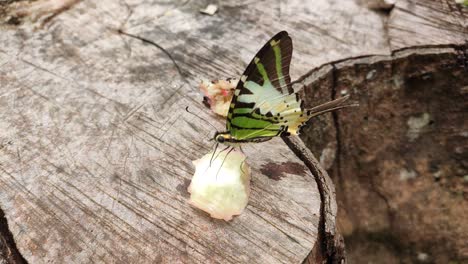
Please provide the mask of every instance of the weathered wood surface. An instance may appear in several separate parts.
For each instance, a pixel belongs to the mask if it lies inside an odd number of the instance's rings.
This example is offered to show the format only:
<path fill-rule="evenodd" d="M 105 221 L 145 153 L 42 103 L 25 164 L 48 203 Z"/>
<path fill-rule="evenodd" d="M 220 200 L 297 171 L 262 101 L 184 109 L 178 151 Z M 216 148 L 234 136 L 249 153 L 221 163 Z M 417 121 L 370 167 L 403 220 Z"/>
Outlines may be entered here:
<path fill-rule="evenodd" d="M 452 34 L 450 39 L 427 31 L 437 31 L 440 15 L 445 9 L 430 8 L 432 3 L 453 8 L 449 1 L 424 1 L 425 5 L 400 0 L 387 18 L 351 1 L 336 3 L 325 1 L 290 1 L 271 4 L 254 1 L 223 1 L 217 14 L 213 17 L 200 15 L 197 10 L 206 6 L 207 2 L 176 1 L 162 2 L 130 1 L 66 1 L 73 6 L 55 9 L 54 15 L 35 5 L 35 14 L 28 14 L 28 4 L 20 3 L 21 15 L 14 11 L 19 6 L 10 6 L 0 19 L 4 22 L 0 36 L 0 116 L 0 206 L 5 214 L 18 249 L 30 262 L 97 261 L 128 262 L 136 261 L 195 262 L 301 262 L 317 244 L 320 204 L 319 192 L 312 177 L 290 150 L 278 140 L 248 147 L 246 151 L 253 169 L 252 197 L 245 213 L 229 223 L 209 219 L 206 215 L 188 206 L 186 187 L 193 171 L 190 161 L 209 151 L 213 129 L 183 111 L 186 105 L 221 129 L 224 125 L 201 106 L 197 88 L 198 80 L 238 76 L 256 51 L 270 36 L 280 30 L 288 30 L 293 38 L 295 48 L 291 69 L 293 79 L 302 76 L 314 67 L 330 61 L 368 54 L 388 54 L 396 48 L 422 44 L 462 44 L 464 35 Z M 117 33 L 118 29 L 150 40 L 165 48 L 175 59 L 183 75 L 165 53 L 155 47 Z M 332 145 L 335 131 L 328 115 L 315 123 L 330 132 L 318 138 Z M 464 33 L 463 11 L 456 9 L 448 23 L 456 31 Z M 319 90 L 320 100 L 329 100 L 337 91 Z M 413 11 L 422 8 L 430 10 L 430 17 L 415 16 Z M 317 78 L 305 78 L 304 85 L 309 85 Z M 284 173 L 270 170 L 272 163 Z M 421 24 L 429 28 L 420 32 Z"/>
<path fill-rule="evenodd" d="M 388 22 L 386 27 L 388 30 L 388 39 L 391 50 L 396 50 L 409 47 L 433 45 L 460 45 L 465 44 L 468 39 L 468 9 L 459 4 L 454 1 L 444 0 L 424 0 L 420 1 L 408 0 L 398 0 L 388 17 Z"/>
<path fill-rule="evenodd" d="M 363 10 L 379 30 L 379 16 L 352 3 L 337 7 L 325 2 L 310 1 L 303 10 L 303 1 L 275 4 L 224 2 L 218 14 L 212 17 L 200 15 L 197 11 L 206 4 L 183 1 L 166 2 L 66 1 L 70 6 L 47 6 L 51 1 L 38 1 L 30 6 L 24 2 L 12 5 L 5 9 L 0 37 L 1 119 L 1 179 L 0 205 L 5 214 L 18 249 L 27 261 L 34 263 L 51 262 L 143 262 L 147 261 L 180 262 L 256 262 L 261 263 L 302 262 L 317 242 L 320 201 L 319 193 L 311 175 L 289 149 L 279 140 L 245 147 L 253 172 L 251 200 L 245 213 L 228 223 L 212 220 L 204 214 L 188 206 L 186 188 L 193 171 L 191 160 L 199 157 L 210 149 L 213 129 L 184 111 L 185 106 L 222 128 L 223 124 L 202 107 L 196 87 L 199 79 L 238 76 L 256 51 L 272 34 L 280 30 L 289 30 L 294 39 L 295 51 L 292 68 L 293 77 L 300 76 L 315 66 L 328 60 L 359 53 L 362 46 L 379 53 L 382 38 L 370 38 L 371 33 L 355 24 L 345 32 L 332 21 L 320 27 L 320 16 L 325 11 L 331 13 L 348 12 L 351 21 L 352 14 Z M 164 52 L 153 46 L 117 33 L 118 29 L 150 40 L 165 48 L 174 58 L 182 71 L 183 77 Z M 347 34 L 358 35 L 355 47 L 346 43 Z M 330 42 L 337 47 L 329 53 Z"/>

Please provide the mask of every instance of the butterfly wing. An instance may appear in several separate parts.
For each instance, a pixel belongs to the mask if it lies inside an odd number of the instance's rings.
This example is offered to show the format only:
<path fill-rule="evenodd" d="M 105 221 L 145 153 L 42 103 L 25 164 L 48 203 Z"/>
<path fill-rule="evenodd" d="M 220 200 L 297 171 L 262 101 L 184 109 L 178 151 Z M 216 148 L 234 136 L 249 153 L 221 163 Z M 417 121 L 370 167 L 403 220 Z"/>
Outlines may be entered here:
<path fill-rule="evenodd" d="M 302 102 L 297 93 L 293 90 L 289 73 L 289 69 L 293 48 L 291 39 L 285 30 L 277 34 L 264 45 L 250 63 L 240 79 L 233 96 L 227 118 L 227 130 L 234 139 L 244 141 L 261 141 L 279 135 L 297 135 L 301 126 L 312 117 L 347 106 L 343 104 L 347 99 L 348 95 L 307 110 L 302 107 Z"/>
<path fill-rule="evenodd" d="M 265 137 L 272 137 L 292 131 L 295 126 L 294 122 L 297 120 L 302 112 L 299 97 L 293 91 L 289 74 L 289 69 L 292 53 L 292 41 L 287 32 L 283 31 L 277 34 L 263 46 L 250 63 L 241 77 L 233 96 L 227 118 L 227 130 L 230 131 L 231 136 L 239 140 L 247 140 Z"/>

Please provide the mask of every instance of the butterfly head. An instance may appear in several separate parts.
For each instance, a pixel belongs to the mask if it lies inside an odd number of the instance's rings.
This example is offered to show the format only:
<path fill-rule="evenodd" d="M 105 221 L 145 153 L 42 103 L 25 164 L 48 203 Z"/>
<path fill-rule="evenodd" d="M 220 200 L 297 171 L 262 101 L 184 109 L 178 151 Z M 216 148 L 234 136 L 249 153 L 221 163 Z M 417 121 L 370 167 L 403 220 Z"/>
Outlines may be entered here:
<path fill-rule="evenodd" d="M 224 144 L 231 141 L 232 137 L 229 132 L 216 132 L 214 136 L 214 140 L 219 143 L 223 143 Z"/>

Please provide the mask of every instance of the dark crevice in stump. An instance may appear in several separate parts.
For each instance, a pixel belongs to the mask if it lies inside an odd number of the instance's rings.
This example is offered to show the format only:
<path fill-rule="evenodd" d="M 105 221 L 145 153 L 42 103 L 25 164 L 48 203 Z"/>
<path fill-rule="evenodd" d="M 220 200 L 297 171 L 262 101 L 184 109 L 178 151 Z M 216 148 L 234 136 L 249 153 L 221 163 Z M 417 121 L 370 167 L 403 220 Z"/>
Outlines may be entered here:
<path fill-rule="evenodd" d="M 6 261 L 6 263 L 11 264 L 22 264 L 27 262 L 23 257 L 17 248 L 15 241 L 11 232 L 9 229 L 7 220 L 4 213 L 0 207 L 0 262 L 3 263 L 2 260 Z"/>

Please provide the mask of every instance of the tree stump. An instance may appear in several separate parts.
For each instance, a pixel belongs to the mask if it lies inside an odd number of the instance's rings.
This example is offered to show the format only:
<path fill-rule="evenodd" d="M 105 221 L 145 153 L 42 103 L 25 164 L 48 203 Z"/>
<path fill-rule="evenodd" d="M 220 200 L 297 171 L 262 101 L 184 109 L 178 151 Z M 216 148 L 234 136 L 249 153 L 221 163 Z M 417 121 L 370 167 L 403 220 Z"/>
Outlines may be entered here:
<path fill-rule="evenodd" d="M 326 1 L 289 1 L 270 4 L 254 1 L 223 1 L 215 15 L 209 17 L 198 12 L 208 4 L 189 1 L 152 2 L 142 1 L 39 1 L 10 1 L 0 4 L 0 82 L 0 207 L 4 215 L 0 215 L 0 234 L 7 245 L 2 252 L 9 262 L 156 262 L 263 263 L 338 262 L 345 256 L 339 236 L 335 229 L 336 204 L 333 184 L 313 156 L 295 138 L 249 145 L 245 150 L 253 170 L 251 199 L 244 213 L 230 222 L 215 220 L 187 204 L 187 186 L 194 171 L 191 161 L 210 151 L 213 128 L 184 111 L 186 107 L 222 130 L 224 123 L 203 107 L 197 87 L 200 79 L 216 79 L 239 76 L 246 64 L 269 37 L 281 30 L 287 30 L 293 38 L 294 50 L 291 68 L 292 79 L 300 79 L 306 97 L 316 96 L 309 103 L 332 98 L 345 87 L 361 104 L 361 108 L 323 117 L 315 121 L 303 137 L 325 167 L 330 168 L 342 187 L 347 167 L 346 144 L 353 147 L 359 139 L 350 136 L 352 121 L 362 120 L 363 105 L 374 104 L 374 98 L 367 98 L 361 85 L 372 70 L 377 67 L 375 82 L 392 80 L 393 73 L 383 66 L 397 59 L 406 64 L 413 56 L 393 50 L 420 45 L 446 45 L 409 52 L 439 55 L 453 69 L 455 55 L 461 56 L 466 35 L 466 11 L 453 3 L 438 1 L 411 2 L 398 0 L 395 8 L 376 12 L 368 9 L 366 1 L 348 1 L 337 4 Z M 355 64 L 369 66 L 351 77 Z M 381 54 L 385 57 L 348 58 L 369 54 Z M 418 69 L 412 69 L 413 77 L 419 80 Z M 343 62 L 325 64 L 338 59 Z"/>

